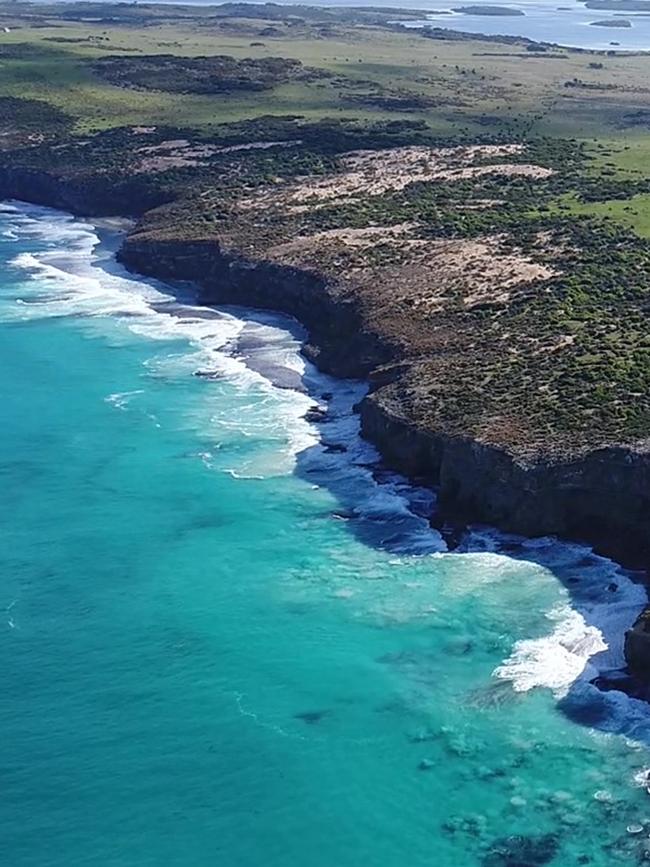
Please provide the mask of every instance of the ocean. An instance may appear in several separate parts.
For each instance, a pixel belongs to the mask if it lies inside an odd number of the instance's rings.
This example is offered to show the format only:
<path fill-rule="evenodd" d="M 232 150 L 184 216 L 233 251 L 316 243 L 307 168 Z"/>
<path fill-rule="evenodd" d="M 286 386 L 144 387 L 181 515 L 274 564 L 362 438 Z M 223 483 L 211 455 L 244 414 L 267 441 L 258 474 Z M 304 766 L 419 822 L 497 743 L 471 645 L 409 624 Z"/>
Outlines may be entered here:
<path fill-rule="evenodd" d="M 0 393 L 3 411 L 0 444 L 0 630 L 3 695 L 0 711 L 1 863 L 18 867 L 200 867 L 219 864 L 225 867 L 442 867 L 637 864 L 649 847 L 650 707 L 617 691 L 599 692 L 589 681 L 622 664 L 621 636 L 645 602 L 645 593 L 622 568 L 577 544 L 521 539 L 476 526 L 453 554 L 427 520 L 435 495 L 383 469 L 372 446 L 360 439 L 354 405 L 364 395 L 364 383 L 332 380 L 313 369 L 300 354 L 302 331 L 291 319 L 242 308 L 217 310 L 196 306 L 190 287 L 169 287 L 126 274 L 114 260 L 120 227 L 105 221 L 96 225 L 47 209 L 10 202 L 0 210 Z"/>

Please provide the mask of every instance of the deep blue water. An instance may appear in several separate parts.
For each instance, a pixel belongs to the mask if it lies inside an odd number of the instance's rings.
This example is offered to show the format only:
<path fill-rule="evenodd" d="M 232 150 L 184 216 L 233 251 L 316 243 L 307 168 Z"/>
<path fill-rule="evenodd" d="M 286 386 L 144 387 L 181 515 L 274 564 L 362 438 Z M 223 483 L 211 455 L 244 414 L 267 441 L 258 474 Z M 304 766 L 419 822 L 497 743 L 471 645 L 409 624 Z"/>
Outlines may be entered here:
<path fill-rule="evenodd" d="M 451 867 L 516 863 L 497 854 L 513 847 L 558 866 L 636 864 L 650 845 L 650 804 L 640 775 L 647 766 L 650 717 L 646 706 L 615 692 L 602 695 L 588 682 L 596 673 L 621 663 L 620 638 L 645 596 L 616 565 L 576 545 L 506 538 L 479 527 L 467 539 L 464 553 L 450 553 L 422 515 L 431 507 L 430 495 L 379 469 L 373 449 L 359 440 L 352 405 L 364 393 L 362 384 L 334 382 L 310 369 L 299 354 L 301 331 L 288 320 L 244 310 L 210 311 L 120 271 L 112 260 L 115 233 L 46 209 L 6 205 L 0 214 L 0 395 L 4 415 L 0 443 L 0 630 L 3 700 L 0 709 L 1 863 L 18 867 L 142 867 L 146 865 L 264 867 Z M 328 392 L 330 420 L 318 430 L 302 416 Z M 529 844 L 499 840 L 522 834 Z M 332 452 L 321 440 L 348 448 Z"/>

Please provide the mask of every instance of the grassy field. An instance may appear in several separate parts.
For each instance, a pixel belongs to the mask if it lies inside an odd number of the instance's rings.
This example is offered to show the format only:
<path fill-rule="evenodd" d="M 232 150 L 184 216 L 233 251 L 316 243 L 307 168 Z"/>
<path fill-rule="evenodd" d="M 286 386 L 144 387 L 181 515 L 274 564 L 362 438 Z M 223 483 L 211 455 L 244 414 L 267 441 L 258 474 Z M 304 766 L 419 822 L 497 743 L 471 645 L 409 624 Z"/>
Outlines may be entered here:
<path fill-rule="evenodd" d="M 551 210 L 559 214 L 579 216 L 592 216 L 612 220 L 621 225 L 632 229 L 641 237 L 650 238 L 650 194 L 644 193 L 620 200 L 615 199 L 584 203 L 580 201 L 573 195 L 562 197 L 558 203 Z"/>
<path fill-rule="evenodd" d="M 96 21 L 68 21 L 46 7 L 10 3 L 0 4 L 0 23 L 10 31 L 0 33 L 0 96 L 44 100 L 71 116 L 75 133 L 82 135 L 115 127 L 142 124 L 184 126 L 208 133 L 218 124 L 269 115 L 299 115 L 309 120 L 352 117 L 367 121 L 422 120 L 436 136 L 464 139 L 491 134 L 516 141 L 544 136 L 574 138 L 586 143 L 592 160 L 585 170 L 593 177 L 632 183 L 645 179 L 650 163 L 650 110 L 645 108 L 650 92 L 650 57 L 641 55 L 553 50 L 539 53 L 526 50 L 526 46 L 470 39 L 440 40 L 383 25 L 350 23 L 344 18 L 330 22 L 291 19 L 213 18 L 207 6 L 194 10 L 192 17 L 178 7 L 124 7 L 134 21 L 116 23 L 107 15 Z M 167 53 L 187 57 L 222 54 L 237 58 L 290 58 L 326 72 L 330 76 L 310 81 L 292 81 L 261 92 L 237 92 L 221 94 L 177 93 L 117 86 L 102 78 L 92 66 L 99 59 L 120 54 L 129 58 Z M 647 236 L 650 224 L 650 205 L 646 192 L 631 188 L 629 198 L 586 202 L 566 196 L 557 203 L 562 212 L 608 217 Z"/>
<path fill-rule="evenodd" d="M 143 243 L 218 242 L 249 256 L 322 271 L 328 256 L 336 280 L 363 273 L 374 328 L 432 358 L 421 407 L 427 425 L 434 405 L 460 431 L 472 414 L 479 430 L 497 402 L 512 422 L 496 428 L 526 446 L 532 425 L 540 443 L 612 442 L 646 435 L 650 425 L 650 345 L 647 341 L 646 300 L 650 292 L 650 136 L 645 128 L 650 122 L 650 56 L 556 50 L 468 37 L 436 38 L 375 22 L 349 21 L 345 11 L 312 11 L 298 20 L 274 6 L 259 20 L 250 6 L 229 17 L 130 4 L 92 7 L 94 21 L 67 20 L 84 8 L 12 5 L 0 6 L 0 140 L 10 194 L 42 201 L 43 174 L 56 204 L 81 201 L 91 215 L 126 213 L 142 218 Z M 523 275 L 514 294 L 494 292 L 512 273 L 490 271 L 496 262 Z M 345 175 L 354 188 L 364 159 L 370 163 L 355 196 L 345 196 Z M 446 369 L 436 371 L 438 338 L 445 347 Z M 451 280 L 443 299 L 435 297 L 442 273 Z M 332 194 L 320 201 L 316 193 L 329 175 Z M 440 381 L 451 384 L 433 403 L 429 396 Z M 459 254 L 435 260 L 450 240 Z M 360 234 L 373 240 L 361 248 L 346 241 Z M 178 61 L 225 54 L 230 61 Z M 240 63 L 273 58 L 293 63 Z M 462 152 L 479 153 L 476 166 Z M 473 147 L 444 149 L 460 142 Z"/>
<path fill-rule="evenodd" d="M 269 113 L 293 113 L 315 118 L 343 114 L 372 118 L 419 118 L 444 135 L 497 131 L 518 135 L 545 134 L 591 138 L 606 137 L 618 143 L 643 140 L 638 127 L 626 127 L 626 116 L 642 111 L 650 89 L 650 63 L 642 56 L 602 56 L 566 51 L 538 55 L 516 46 L 469 40 L 439 41 L 406 32 L 393 32 L 382 27 L 341 24 L 324 28 L 308 23 L 290 26 L 266 20 L 246 19 L 225 22 L 200 20 L 112 26 L 103 22 L 66 22 L 45 16 L 32 20 L 15 16 L 14 5 L 3 5 L 0 12 L 11 33 L 0 33 L 0 95 L 46 99 L 74 116 L 80 133 L 133 122 L 186 124 L 197 127 Z M 94 59 L 120 53 L 129 55 L 170 53 L 187 56 L 225 54 L 235 57 L 288 57 L 325 70 L 336 76 L 328 81 L 280 86 L 271 94 L 203 95 L 176 95 L 116 87 L 100 79 L 90 67 Z M 388 111 L 375 101 L 349 100 L 351 94 L 415 95 L 429 99 L 432 105 L 401 112 L 396 104 Z M 625 167 L 633 161 L 624 151 L 616 151 Z M 634 151 L 642 164 L 644 145 L 639 144 Z M 577 81 L 579 86 L 566 87 L 566 83 Z"/>

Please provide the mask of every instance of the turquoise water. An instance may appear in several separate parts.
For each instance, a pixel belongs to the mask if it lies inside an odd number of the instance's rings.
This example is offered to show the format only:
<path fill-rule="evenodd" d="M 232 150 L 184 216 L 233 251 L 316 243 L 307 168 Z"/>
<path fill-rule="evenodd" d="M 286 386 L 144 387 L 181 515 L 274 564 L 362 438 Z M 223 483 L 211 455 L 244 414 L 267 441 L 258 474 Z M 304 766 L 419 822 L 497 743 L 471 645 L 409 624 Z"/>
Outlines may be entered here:
<path fill-rule="evenodd" d="M 0 710 L 0 854 L 13 867 L 88 865 L 270 867 L 519 865 L 636 864 L 650 845 L 650 801 L 641 782 L 649 762 L 650 716 L 645 706 L 616 692 L 598 693 L 588 680 L 621 662 L 619 635 L 643 603 L 644 593 L 613 564 L 578 546 L 506 538 L 477 527 L 464 542 L 465 553 L 451 553 L 421 515 L 431 507 L 429 495 L 378 469 L 372 448 L 358 440 L 352 405 L 364 392 L 358 383 L 335 383 L 307 367 L 299 354 L 300 331 L 288 320 L 243 310 L 209 311 L 119 271 L 112 259 L 115 234 L 46 209 L 15 205 L 0 212 L 0 394 L 2 399 L 0 632 L 3 700 Z M 329 419 L 317 429 L 302 418 L 312 404 L 329 405 Z"/>

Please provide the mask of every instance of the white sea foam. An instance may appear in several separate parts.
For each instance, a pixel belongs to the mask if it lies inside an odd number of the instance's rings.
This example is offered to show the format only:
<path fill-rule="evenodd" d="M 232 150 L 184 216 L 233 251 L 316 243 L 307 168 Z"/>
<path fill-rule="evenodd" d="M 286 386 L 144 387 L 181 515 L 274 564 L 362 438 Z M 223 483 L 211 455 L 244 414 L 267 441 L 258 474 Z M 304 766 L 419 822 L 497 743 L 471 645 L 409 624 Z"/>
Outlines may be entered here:
<path fill-rule="evenodd" d="M 579 682 L 587 684 L 599 675 L 622 669 L 625 665 L 623 645 L 625 633 L 647 602 L 647 592 L 614 562 L 594 554 L 587 546 L 545 538 L 534 540 L 521 540 L 520 554 L 543 565 L 567 584 L 566 600 L 552 608 L 546 616 L 552 626 L 546 635 L 516 642 L 509 658 L 495 670 L 495 676 L 511 681 L 515 690 L 526 691 L 536 687 L 551 688 L 559 698 L 576 689 Z M 493 541 L 498 543 L 498 534 L 493 534 Z M 507 540 L 512 544 L 513 536 Z"/>
<path fill-rule="evenodd" d="M 132 399 L 143 393 L 144 390 L 139 389 L 130 391 L 114 393 L 109 395 L 105 399 L 105 401 L 110 404 L 121 410 L 125 410 Z"/>
<path fill-rule="evenodd" d="M 497 677 L 512 681 L 515 691 L 524 691 L 541 686 L 550 688 L 559 696 L 564 695 L 570 686 L 587 668 L 591 657 L 607 649 L 602 633 L 598 628 L 587 624 L 581 614 L 566 604 L 553 609 L 546 615 L 550 621 L 554 621 L 558 624 L 549 635 L 540 638 L 518 641 L 511 657 L 494 671 Z"/>
<path fill-rule="evenodd" d="M 93 225 L 49 209 L 11 204 L 2 207 L 6 228 L 29 247 L 10 262 L 13 268 L 24 277 L 17 297 L 0 309 L 0 317 L 24 320 L 48 317 L 74 317 L 98 324 L 118 321 L 127 332 L 161 344 L 161 348 L 145 363 L 150 376 L 165 379 L 194 374 L 236 385 L 236 395 L 225 401 L 210 396 L 219 395 L 218 384 L 186 423 L 215 438 L 227 454 L 230 444 L 234 463 L 220 461 L 220 468 L 238 478 L 259 478 L 291 472 L 300 459 L 302 472 L 324 474 L 340 495 L 349 498 L 356 522 L 368 532 L 375 532 L 375 540 L 400 550 L 424 553 L 446 548 L 439 535 L 417 512 L 426 499 L 397 476 L 385 476 L 378 485 L 371 468 L 380 460 L 376 451 L 359 437 L 359 421 L 352 409 L 365 393 L 364 384 L 336 381 L 317 372 L 301 355 L 303 332 L 281 316 L 231 308 L 216 310 L 178 301 L 162 283 L 133 278 L 115 265 L 110 249 L 103 247 Z M 316 426 L 303 418 L 315 402 L 328 409 L 328 422 L 322 427 L 324 444 Z M 107 396 L 107 400 L 125 411 L 134 395 L 118 393 Z M 244 440 L 252 444 L 249 450 L 237 448 Z"/>
<path fill-rule="evenodd" d="M 232 432 L 232 437 L 255 437 L 269 444 L 254 460 L 232 468 L 238 475 L 259 477 L 292 471 L 297 453 L 318 443 L 317 431 L 302 418 L 313 401 L 304 393 L 276 386 L 260 369 L 260 364 L 250 365 L 232 352 L 235 340 L 251 325 L 240 311 L 219 311 L 189 303 L 180 303 L 162 283 L 136 279 L 115 265 L 110 252 L 103 248 L 93 225 L 49 209 L 18 205 L 5 205 L 1 210 L 9 232 L 31 248 L 14 257 L 9 264 L 23 277 L 16 296 L 0 308 L 2 319 L 22 320 L 57 317 L 75 317 L 97 323 L 108 318 L 111 323 L 120 322 L 125 330 L 147 340 L 179 345 L 176 351 L 165 347 L 146 363 L 151 376 L 170 378 L 194 373 L 229 381 L 251 397 L 239 405 L 237 414 L 206 401 L 202 422 L 216 437 Z M 273 369 L 289 371 L 299 379 L 304 372 L 304 362 L 300 354 L 300 341 L 269 316 L 264 322 L 252 323 L 260 349 L 256 356 Z M 107 400 L 124 410 L 128 405 L 124 394 L 107 395 Z"/>

